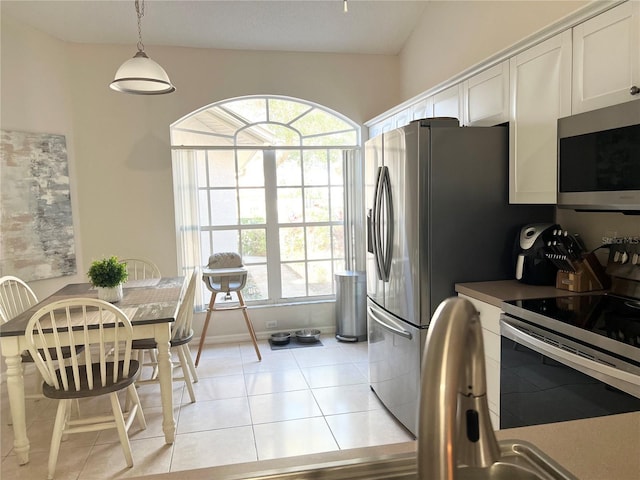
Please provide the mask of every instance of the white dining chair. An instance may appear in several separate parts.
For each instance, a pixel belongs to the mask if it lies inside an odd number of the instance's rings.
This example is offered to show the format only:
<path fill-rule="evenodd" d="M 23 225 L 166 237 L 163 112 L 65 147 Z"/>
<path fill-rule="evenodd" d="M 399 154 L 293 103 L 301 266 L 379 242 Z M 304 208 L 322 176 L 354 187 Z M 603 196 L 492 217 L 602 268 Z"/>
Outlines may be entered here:
<path fill-rule="evenodd" d="M 188 344 L 193 337 L 192 323 L 193 319 L 196 284 L 200 275 L 199 269 L 195 268 L 191 274 L 186 276 L 182 288 L 176 321 L 171 326 L 171 337 L 170 344 L 171 350 L 178 355 L 178 363 L 174 366 L 182 368 L 182 377 L 173 377 L 173 381 L 184 381 L 193 404 L 196 400 L 192 384 L 197 382 L 198 378 Z M 158 347 L 154 338 L 134 340 L 132 346 L 133 350 L 154 350 Z M 153 375 L 148 379 L 139 380 L 136 384 L 158 383 L 156 362 Z"/>
<path fill-rule="evenodd" d="M 33 291 L 24 281 L 17 277 L 8 275 L 0 278 L 0 321 L 6 322 L 21 314 L 38 303 L 37 297 Z M 35 393 L 31 394 L 26 394 L 24 398 L 33 399 L 38 399 L 43 398 L 42 389 L 42 377 L 36 368 L 35 381 Z M 32 364 L 33 360 L 27 350 L 21 356 L 21 360 L 23 364 Z"/>
<path fill-rule="evenodd" d="M 161 278 L 161 272 L 158 266 L 153 262 L 149 260 L 140 258 L 126 258 L 119 261 L 127 265 L 128 276 L 128 280 L 139 280 L 157 278 Z"/>
<path fill-rule="evenodd" d="M 24 281 L 17 277 L 9 275 L 0 278 L 0 314 L 5 322 L 26 311 L 29 308 L 38 303 L 38 299 L 33 291 Z"/>
<path fill-rule="evenodd" d="M 48 480 L 54 477 L 62 435 L 90 432 L 116 428 L 128 468 L 133 466 L 133 457 L 127 431 L 136 417 L 141 428 L 145 430 L 146 424 L 134 382 L 139 377 L 140 365 L 131 356 L 133 330 L 130 320 L 124 312 L 115 306 L 102 300 L 86 298 L 74 298 L 54 302 L 39 309 L 30 319 L 25 330 L 25 338 L 28 349 L 44 380 L 43 393 L 46 397 L 59 400 L 52 437 L 48 465 Z M 110 395 L 112 415 L 100 415 L 73 420 L 69 417 L 73 399 Z M 127 399 L 131 406 L 125 418 L 118 397 L 118 392 L 126 390 Z M 62 350 L 67 343 L 72 354 L 66 364 L 62 358 Z M 78 341 L 82 342 L 83 348 L 79 350 Z"/>
<path fill-rule="evenodd" d="M 124 263 L 127 267 L 128 277 L 127 281 L 134 280 L 143 280 L 161 278 L 162 276 L 159 267 L 153 262 L 147 259 L 141 258 L 126 258 L 120 260 L 120 263 Z M 157 374 L 157 349 L 155 348 L 145 350 L 136 350 L 136 357 L 140 362 L 143 367 L 149 365 L 155 366 L 152 372 L 152 378 Z M 145 351 L 151 359 L 145 363 L 144 359 Z"/>

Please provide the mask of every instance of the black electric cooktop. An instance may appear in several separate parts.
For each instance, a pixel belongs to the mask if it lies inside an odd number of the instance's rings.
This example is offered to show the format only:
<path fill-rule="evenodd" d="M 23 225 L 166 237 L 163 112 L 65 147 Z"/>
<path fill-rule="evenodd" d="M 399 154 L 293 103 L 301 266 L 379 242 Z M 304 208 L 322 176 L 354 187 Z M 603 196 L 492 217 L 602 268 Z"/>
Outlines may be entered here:
<path fill-rule="evenodd" d="M 514 306 L 507 309 L 507 313 L 514 314 L 525 319 L 534 318 L 538 315 L 556 320 L 562 324 L 578 329 L 580 337 L 598 335 L 606 337 L 640 349 L 640 300 L 607 294 L 593 294 L 589 295 L 578 295 L 562 297 L 530 299 L 509 301 L 504 303 Z M 532 318 L 527 312 L 535 314 Z"/>

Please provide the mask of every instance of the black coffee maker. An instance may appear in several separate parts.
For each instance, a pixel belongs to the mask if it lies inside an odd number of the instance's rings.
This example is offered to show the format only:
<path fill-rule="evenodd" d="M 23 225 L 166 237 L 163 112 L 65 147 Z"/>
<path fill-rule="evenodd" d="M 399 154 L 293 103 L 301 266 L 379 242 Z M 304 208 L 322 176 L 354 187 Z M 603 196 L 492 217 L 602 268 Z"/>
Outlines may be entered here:
<path fill-rule="evenodd" d="M 562 226 L 555 224 L 546 223 L 542 224 L 532 224 L 526 225 L 521 229 L 515 244 L 516 261 L 515 274 L 516 279 L 525 284 L 538 285 L 555 285 L 556 281 L 557 269 L 551 261 L 545 255 L 548 251 L 547 246 L 553 239 L 555 230 L 560 230 Z"/>

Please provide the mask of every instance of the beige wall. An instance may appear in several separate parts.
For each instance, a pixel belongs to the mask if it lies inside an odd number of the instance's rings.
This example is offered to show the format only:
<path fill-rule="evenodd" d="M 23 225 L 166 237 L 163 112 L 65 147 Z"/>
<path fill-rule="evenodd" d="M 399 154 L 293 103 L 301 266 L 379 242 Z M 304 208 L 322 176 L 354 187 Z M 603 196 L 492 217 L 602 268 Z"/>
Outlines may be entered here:
<path fill-rule="evenodd" d="M 70 88 L 68 77 L 66 48 L 59 42 L 53 41 L 49 36 L 3 16 L 1 25 L 0 52 L 1 67 L 0 86 L 0 128 L 8 130 L 61 134 L 66 136 L 71 182 L 71 197 L 76 239 L 75 245 L 77 258 L 82 260 L 82 243 L 79 229 L 77 175 L 75 159 L 75 142 Z M 50 294 L 65 283 L 83 281 L 83 275 L 32 282 L 31 286 L 39 297 Z M 83 266 L 79 264 L 79 271 L 83 273 Z"/>
<path fill-rule="evenodd" d="M 103 255 L 142 256 L 155 260 L 166 275 L 176 273 L 176 260 L 169 130 L 169 124 L 198 108 L 223 99 L 252 94 L 283 94 L 323 104 L 361 123 L 464 70 L 588 2 L 434 2 L 427 7 L 424 18 L 400 56 L 310 54 L 148 47 L 148 54 L 166 68 L 178 90 L 171 95 L 146 97 L 118 94 L 106 88 L 120 63 L 134 54 L 135 46 L 109 46 L 66 44 L 2 15 L 1 29 L 0 126 L 4 129 L 65 134 L 68 146 L 79 275 L 31 283 L 40 298 L 70 281 L 83 281 L 90 261 Z M 583 214 L 567 211 L 558 214 L 558 220 L 564 227 L 582 233 L 591 244 L 600 238 L 600 222 L 606 222 L 606 231 L 640 235 L 637 218 L 612 214 Z M 331 305 L 302 312 L 289 306 L 280 314 L 282 328 L 331 325 Z M 216 334 L 245 334 L 242 324 L 232 320 L 217 326 Z M 255 312 L 259 332 L 270 314 L 266 308 Z M 510 20 L 497 22 L 498 17 Z"/>
<path fill-rule="evenodd" d="M 395 104 L 399 93 L 398 56 L 346 55 L 234 51 L 200 49 L 147 47 L 147 53 L 166 68 L 177 88 L 174 94 L 163 96 L 134 96 L 115 93 L 107 87 L 118 66 L 135 52 L 135 45 L 116 46 L 65 44 L 4 15 L 2 19 L 1 126 L 6 129 L 66 134 L 72 173 L 71 186 L 77 201 L 72 205 L 77 221 L 76 235 L 80 273 L 74 281 L 82 281 L 91 261 L 104 255 L 143 256 L 156 261 L 165 275 L 175 274 L 177 261 L 174 223 L 169 124 L 196 109 L 223 99 L 252 94 L 283 94 L 319 103 L 337 111 L 360 123 Z M 63 278 L 32 283 L 39 297 L 50 293 L 72 279 Z"/>
<path fill-rule="evenodd" d="M 481 62 L 590 3 L 586 1 L 431 1 L 427 6 L 421 20 L 400 54 L 401 88 L 400 101 L 405 101 L 453 77 L 467 69 Z M 603 237 L 614 231 L 620 236 L 640 236 L 640 217 L 611 213 L 588 213 L 557 209 L 556 221 L 566 229 L 582 235 L 589 248 L 596 248 L 601 244 Z"/>
<path fill-rule="evenodd" d="M 223 99 L 252 94 L 284 94 L 323 104 L 359 122 L 378 111 L 392 105 L 397 97 L 397 57 L 257 52 L 175 48 L 147 48 L 149 55 L 165 67 L 177 88 L 175 93 L 165 96 L 133 96 L 112 92 L 107 86 L 119 64 L 132 54 L 132 47 L 69 45 L 70 69 L 74 83 L 73 112 L 78 170 L 81 226 L 86 262 L 92 258 L 113 252 L 128 256 L 143 256 L 156 260 L 163 272 L 175 273 L 176 263 L 169 125 L 194 110 Z M 114 230 L 122 227 L 122 235 Z"/>
<path fill-rule="evenodd" d="M 400 57 L 401 101 L 411 98 L 443 82 L 519 41 L 589 3 L 585 1 L 430 1 L 427 6 L 419 23 L 402 50 Z"/>

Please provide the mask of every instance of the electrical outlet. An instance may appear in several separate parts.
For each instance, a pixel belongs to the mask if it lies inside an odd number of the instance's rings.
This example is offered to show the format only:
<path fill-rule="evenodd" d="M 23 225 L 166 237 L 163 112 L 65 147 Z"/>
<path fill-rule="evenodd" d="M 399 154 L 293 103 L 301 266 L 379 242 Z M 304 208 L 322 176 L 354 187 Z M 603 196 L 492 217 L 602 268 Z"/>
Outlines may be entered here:
<path fill-rule="evenodd" d="M 277 321 L 269 321 L 265 322 L 266 329 L 273 329 L 277 328 Z"/>

